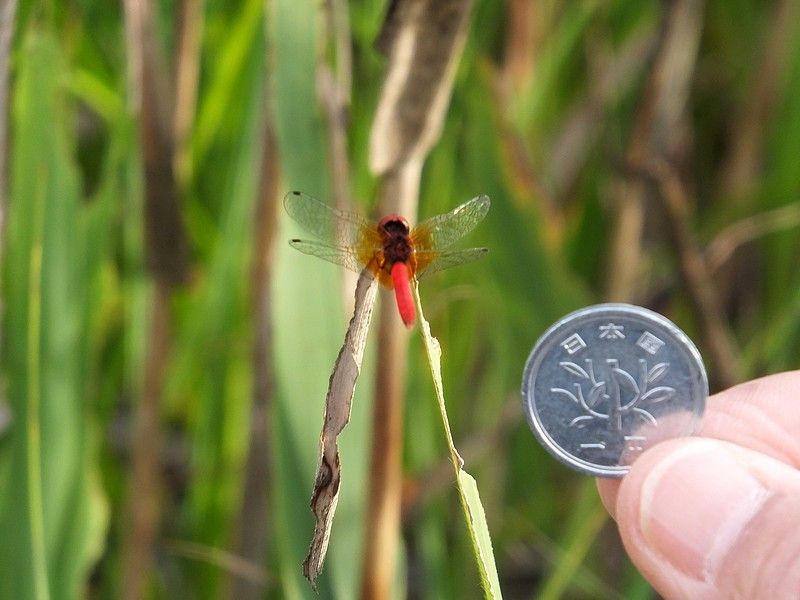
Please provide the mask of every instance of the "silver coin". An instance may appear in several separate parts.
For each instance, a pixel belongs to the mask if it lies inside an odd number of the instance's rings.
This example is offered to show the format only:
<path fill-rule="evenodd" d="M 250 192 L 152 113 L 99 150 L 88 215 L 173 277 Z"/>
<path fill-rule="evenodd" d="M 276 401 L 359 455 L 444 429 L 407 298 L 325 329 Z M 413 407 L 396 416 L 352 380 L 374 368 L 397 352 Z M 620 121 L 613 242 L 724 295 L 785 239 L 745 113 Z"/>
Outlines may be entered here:
<path fill-rule="evenodd" d="M 641 452 L 662 440 L 693 434 L 702 416 L 708 392 L 707 376 L 699 351 L 688 337 L 668 319 L 645 308 L 624 304 L 601 304 L 573 312 L 550 327 L 537 342 L 526 363 L 522 385 L 522 401 L 530 427 L 541 444 L 558 460 L 578 471 L 598 477 L 622 477 Z"/>

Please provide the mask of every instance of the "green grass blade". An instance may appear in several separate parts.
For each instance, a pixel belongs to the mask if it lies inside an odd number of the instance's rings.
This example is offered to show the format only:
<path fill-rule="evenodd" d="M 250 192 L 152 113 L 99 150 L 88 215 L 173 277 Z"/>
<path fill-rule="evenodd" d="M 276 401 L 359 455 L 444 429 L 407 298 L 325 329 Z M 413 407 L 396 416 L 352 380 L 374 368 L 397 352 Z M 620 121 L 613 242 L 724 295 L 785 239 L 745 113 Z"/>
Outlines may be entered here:
<path fill-rule="evenodd" d="M 194 165 L 201 165 L 208 154 L 209 149 L 226 125 L 226 112 L 238 97 L 242 77 L 246 75 L 247 62 L 253 46 L 257 42 L 263 20 L 264 1 L 260 0 L 247 0 L 242 3 L 240 11 L 222 39 L 224 43 L 215 54 L 214 68 L 208 88 L 201 98 L 193 139 Z"/>
<path fill-rule="evenodd" d="M 537 597 L 546 600 L 556 600 L 565 596 L 572 586 L 576 585 L 580 577 L 587 554 L 596 541 L 601 529 L 608 519 L 608 514 L 601 504 L 597 495 L 595 481 L 588 479 L 581 484 L 580 497 L 570 518 L 572 528 L 563 546 L 563 551 L 557 562 L 553 571 L 545 581 Z M 591 591 L 600 597 L 602 591 L 598 586 Z"/>
<path fill-rule="evenodd" d="M 34 192 L 35 204 L 33 208 L 33 229 L 29 271 L 27 347 L 27 363 L 28 389 L 26 406 L 25 435 L 27 439 L 26 450 L 28 509 L 28 527 L 31 551 L 30 555 L 33 571 L 33 594 L 37 600 L 44 600 L 50 597 L 47 575 L 47 559 L 45 552 L 42 487 L 41 450 L 41 351 L 42 257 L 43 201 L 42 194 Z"/>
<path fill-rule="evenodd" d="M 475 480 L 462 468 L 463 463 L 454 444 L 446 410 L 441 371 L 441 348 L 437 339 L 431 336 L 429 324 L 423 314 L 416 280 L 413 285 L 416 308 L 419 315 L 420 326 L 433 380 L 444 431 L 456 476 L 459 495 L 481 580 L 486 598 L 502 598 L 488 525 Z"/>
<path fill-rule="evenodd" d="M 0 597 L 82 598 L 85 582 L 104 533 L 102 510 L 92 478 L 92 431 L 85 413 L 89 273 L 86 268 L 84 205 L 68 127 L 73 120 L 66 101 L 66 71 L 62 52 L 51 35 L 34 29 L 26 34 L 20 50 L 12 119 L 13 145 L 6 263 L 3 269 L 6 308 L 3 371 L 8 383 L 8 400 L 16 417 L 3 451 L 3 479 L 0 483 L 2 529 L 8 534 L 0 548 Z"/>
<path fill-rule="evenodd" d="M 192 471 L 199 473 L 215 473 L 215 477 L 198 477 L 192 482 L 185 505 L 186 536 L 194 541 L 212 546 L 224 545 L 231 534 L 233 502 L 240 486 L 241 472 L 240 463 L 245 452 L 250 379 L 247 346 L 241 342 L 249 339 L 249 324 L 246 312 L 249 255 L 252 241 L 254 203 L 258 194 L 258 176 L 263 145 L 262 132 L 263 81 L 257 76 L 252 76 L 249 89 L 240 90 L 247 112 L 238 147 L 233 148 L 231 159 L 224 163 L 227 180 L 220 182 L 219 191 L 224 198 L 215 245 L 206 262 L 207 275 L 187 302 L 176 340 L 175 358 L 167 395 L 171 410 L 178 410 L 180 398 L 191 398 L 192 431 Z M 217 590 L 220 571 L 215 565 L 192 569 L 191 575 L 197 590 Z"/>

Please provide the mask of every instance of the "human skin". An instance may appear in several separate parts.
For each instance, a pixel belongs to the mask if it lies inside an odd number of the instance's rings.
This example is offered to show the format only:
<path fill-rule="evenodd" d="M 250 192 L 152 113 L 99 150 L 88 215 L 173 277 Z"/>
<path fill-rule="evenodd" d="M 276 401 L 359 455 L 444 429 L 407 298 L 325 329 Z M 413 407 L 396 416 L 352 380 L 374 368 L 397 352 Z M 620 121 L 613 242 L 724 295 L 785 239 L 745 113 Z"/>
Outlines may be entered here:
<path fill-rule="evenodd" d="M 669 599 L 763 598 L 800 600 L 800 370 L 749 381 L 710 397 L 697 436 L 663 442 L 646 451 L 633 465 L 623 480 L 598 479 L 598 487 L 603 503 L 617 523 L 623 543 L 633 562 L 659 593 Z"/>

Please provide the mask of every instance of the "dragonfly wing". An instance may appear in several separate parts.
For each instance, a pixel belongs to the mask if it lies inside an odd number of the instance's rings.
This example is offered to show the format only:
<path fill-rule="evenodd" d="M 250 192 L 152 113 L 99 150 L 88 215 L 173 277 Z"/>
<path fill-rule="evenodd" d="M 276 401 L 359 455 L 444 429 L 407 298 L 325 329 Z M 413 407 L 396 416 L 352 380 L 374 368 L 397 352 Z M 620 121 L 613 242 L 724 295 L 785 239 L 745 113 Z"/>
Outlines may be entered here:
<path fill-rule="evenodd" d="M 354 248 L 350 247 L 336 247 L 320 242 L 307 240 L 293 239 L 288 243 L 293 247 L 303 253 L 317 257 L 327 261 L 344 267 L 357 273 L 361 272 L 364 266 L 362 262 L 360 261 Z"/>
<path fill-rule="evenodd" d="M 286 194 L 284 198 L 284 206 L 287 212 L 305 231 L 331 246 L 352 246 L 366 235 L 370 235 L 372 229 L 364 219 L 359 215 L 336 209 L 302 192 L 292 191 Z"/>
<path fill-rule="evenodd" d="M 464 203 L 447 213 L 433 217 L 421 223 L 411 231 L 411 237 L 417 248 L 424 250 L 444 249 L 450 246 L 475 228 L 485 218 L 490 206 L 489 196 L 483 195 Z"/>
<path fill-rule="evenodd" d="M 425 277 L 436 272 L 470 262 L 474 261 L 488 253 L 488 248 L 469 248 L 467 249 L 460 249 L 441 252 L 425 251 L 418 251 L 415 255 L 419 266 L 416 272 L 418 278 Z"/>

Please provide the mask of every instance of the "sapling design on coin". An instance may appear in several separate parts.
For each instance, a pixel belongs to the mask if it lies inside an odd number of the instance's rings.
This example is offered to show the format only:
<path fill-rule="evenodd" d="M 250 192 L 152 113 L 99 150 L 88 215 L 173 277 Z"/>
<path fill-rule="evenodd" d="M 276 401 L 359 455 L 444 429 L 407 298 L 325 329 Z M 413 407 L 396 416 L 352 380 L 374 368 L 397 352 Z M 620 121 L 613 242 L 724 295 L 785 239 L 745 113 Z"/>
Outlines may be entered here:
<path fill-rule="evenodd" d="M 584 383 L 580 381 L 574 384 L 574 391 L 557 387 L 551 388 L 551 392 L 564 394 L 569 400 L 580 405 L 585 414 L 576 417 L 570 422 L 570 426 L 585 427 L 594 419 L 609 420 L 609 426 L 618 432 L 622 432 L 622 417 L 631 412 L 647 423 L 657 427 L 657 421 L 651 412 L 640 406 L 666 401 L 673 397 L 676 392 L 675 388 L 667 386 L 650 387 L 665 375 L 669 367 L 669 363 L 661 362 L 649 369 L 645 359 L 639 359 L 638 379 L 631 374 L 615 365 L 614 359 L 608 359 L 611 377 L 608 382 L 596 379 L 593 358 L 585 359 L 586 369 L 573 362 L 561 362 L 560 366 L 569 373 L 583 380 L 587 380 L 588 394 L 584 396 L 583 389 Z"/>

